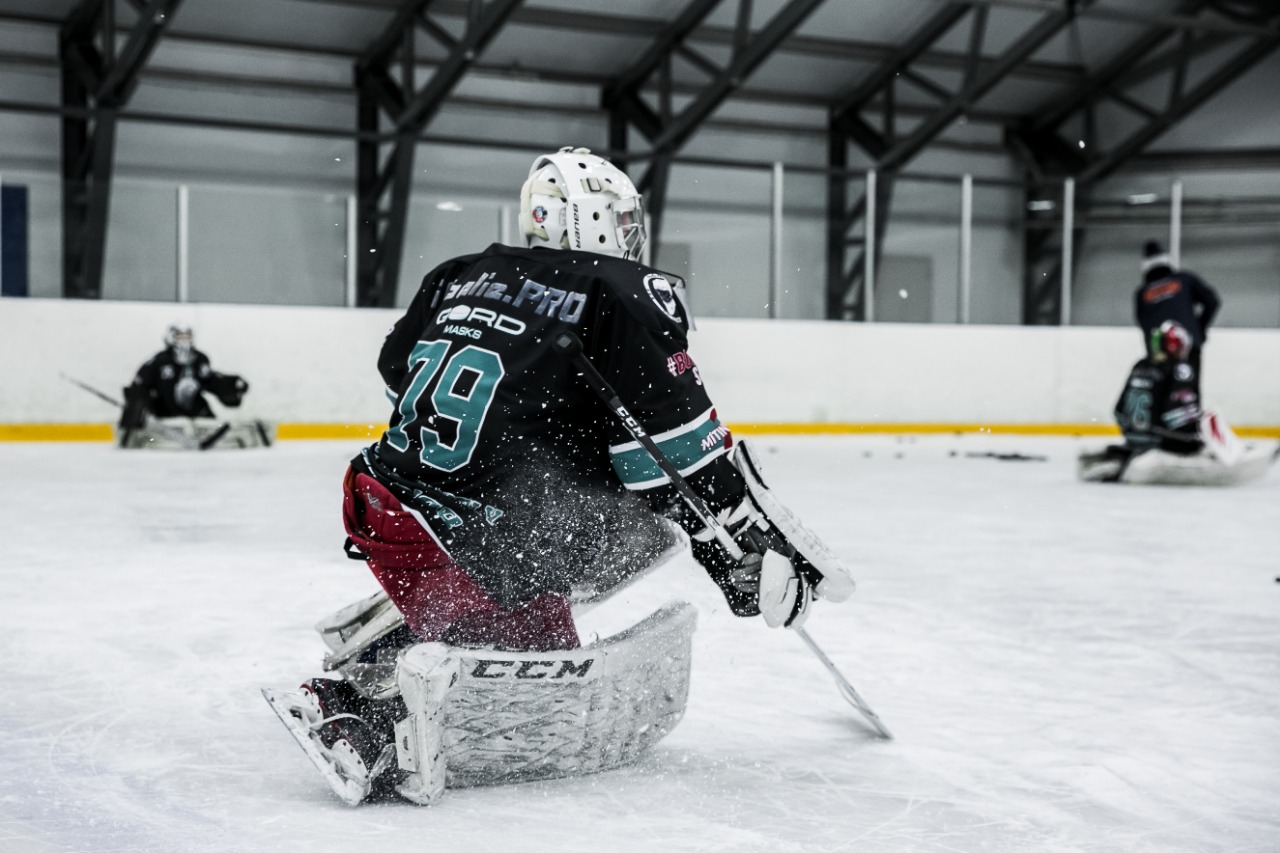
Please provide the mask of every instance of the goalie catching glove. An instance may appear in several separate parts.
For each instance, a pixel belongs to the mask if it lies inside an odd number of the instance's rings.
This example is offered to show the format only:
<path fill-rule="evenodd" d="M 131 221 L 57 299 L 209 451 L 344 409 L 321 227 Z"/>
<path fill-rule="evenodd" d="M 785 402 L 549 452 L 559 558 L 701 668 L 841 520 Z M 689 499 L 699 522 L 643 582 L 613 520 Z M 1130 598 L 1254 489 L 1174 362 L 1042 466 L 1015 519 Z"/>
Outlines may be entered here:
<path fill-rule="evenodd" d="M 846 600 L 854 591 L 854 582 L 840 560 L 777 499 L 763 481 L 757 461 L 745 442 L 738 442 L 730 458 L 746 483 L 746 494 L 736 506 L 721 511 L 717 518 L 745 554 L 736 560 L 716 538 L 713 528 L 704 528 L 691 536 L 694 556 L 722 590 L 731 609 L 738 616 L 762 615 L 770 627 L 800 627 L 807 617 L 808 609 L 814 597 L 837 602 Z"/>

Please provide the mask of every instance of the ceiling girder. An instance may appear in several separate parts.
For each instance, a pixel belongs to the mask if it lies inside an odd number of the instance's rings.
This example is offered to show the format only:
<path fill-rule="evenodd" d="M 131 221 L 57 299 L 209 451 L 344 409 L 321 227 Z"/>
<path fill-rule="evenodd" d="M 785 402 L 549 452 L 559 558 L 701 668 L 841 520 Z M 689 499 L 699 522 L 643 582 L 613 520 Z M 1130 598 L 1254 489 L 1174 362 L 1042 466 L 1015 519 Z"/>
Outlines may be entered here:
<path fill-rule="evenodd" d="M 432 0 L 405 0 L 389 24 L 354 64 L 358 133 L 356 173 L 357 228 L 356 297 L 359 306 L 391 307 L 396 303 L 417 140 L 437 114 L 452 91 L 519 6 L 522 0 L 470 0 L 466 7 L 466 29 L 460 38 L 453 37 L 447 29 L 431 19 Z M 422 86 L 418 84 L 417 73 L 421 66 L 416 34 L 421 30 L 446 51 Z"/>
<path fill-rule="evenodd" d="M 915 156 L 969 108 L 1009 75 L 1010 71 L 1026 60 L 1048 41 L 1074 20 L 1081 10 L 1088 8 L 1095 0 L 1073 0 L 1046 14 L 998 57 L 982 64 L 981 69 L 946 102 L 930 116 L 921 121 L 909 134 L 895 143 L 877 162 L 877 168 L 888 171 L 899 168 Z"/>
<path fill-rule="evenodd" d="M 973 2 L 951 2 L 942 7 L 901 45 L 882 65 L 864 78 L 831 112 L 829 162 L 833 175 L 844 171 L 847 160 L 846 144 L 853 141 L 869 156 L 877 173 L 876 191 L 875 252 L 881 253 L 896 174 L 945 130 L 1073 20 L 1094 0 L 1075 0 L 1050 9 L 998 56 L 988 60 L 982 53 L 988 22 L 986 6 Z M 840 217 L 828 226 L 827 310 L 829 319 L 861 319 L 866 316 L 865 241 L 852 241 L 849 233 L 861 223 L 866 232 L 863 208 L 846 214 L 847 178 L 832 177 L 828 181 L 829 210 Z M 968 49 L 963 62 L 964 76 L 956 93 L 917 73 L 914 67 L 936 42 L 969 17 Z M 939 103 L 902 137 L 896 134 L 896 82 L 903 78 L 935 97 Z M 880 105 L 882 130 L 878 132 L 862 114 L 872 103 Z M 848 263 L 849 248 L 859 246 L 854 263 Z"/>
<path fill-rule="evenodd" d="M 561 31 L 626 35 L 635 37 L 654 36 L 664 31 L 665 25 L 657 19 L 578 13 L 570 17 L 549 9 L 521 8 L 512 17 L 510 23 Z M 897 49 L 889 44 L 807 35 L 794 35 L 778 48 L 779 54 L 879 64 Z M 167 30 L 166 41 L 178 44 L 206 44 L 348 59 L 357 59 L 361 52 L 342 48 L 308 45 L 279 40 L 224 36 L 216 34 Z M 1015 77 L 1045 81 L 1073 81 L 1084 75 L 1084 69 L 1079 64 L 1030 60 L 1010 73 Z M 967 54 L 953 51 L 936 51 L 924 54 L 917 62 L 918 67 L 951 70 L 964 70 Z M 732 45 L 732 29 L 700 26 L 691 35 L 689 41 L 713 45 Z M 38 14 L 0 12 L 0 22 L 61 26 L 61 20 Z M 434 6 L 437 16 L 458 15 L 466 0 L 437 0 Z M 537 72 L 544 79 L 566 79 L 574 76 L 548 68 Z M 381 0 L 385 8 L 398 0 Z M 588 82 L 597 86 L 600 81 L 593 77 Z M 365 7 L 364 0 L 350 0 Z"/>
<path fill-rule="evenodd" d="M 1069 176 L 1075 180 L 1076 205 L 1080 221 L 1087 218 L 1092 187 L 1138 156 L 1149 144 L 1280 46 L 1280 29 L 1266 36 L 1225 37 L 1214 29 L 1199 33 L 1192 29 L 1163 26 L 1140 35 L 1060 102 L 1057 108 L 1008 132 L 1010 147 L 1027 168 L 1027 202 L 1056 196 L 1060 182 Z M 1061 269 L 1061 236 L 1045 226 L 1045 220 L 1062 223 L 1061 210 L 1050 213 L 1024 211 L 1024 225 L 1029 233 L 1024 244 L 1023 316 L 1026 323 L 1057 323 L 1060 316 Z M 1115 102 L 1142 119 L 1138 126 L 1101 151 L 1092 128 L 1094 113 L 1103 102 Z M 1127 90 L 1155 79 L 1162 73 L 1167 79 L 1167 96 L 1157 105 Z M 1214 4 L 1208 0 L 1188 0 L 1180 4 L 1175 13 L 1179 17 L 1212 12 Z M 1075 118 L 1084 126 L 1084 140 L 1067 139 L 1060 128 Z M 1212 69 L 1188 87 L 1188 70 L 1193 59 L 1204 65 L 1213 62 Z M 1085 232 L 1078 228 L 1074 244 L 1079 248 Z"/>
<path fill-rule="evenodd" d="M 1092 183 L 1106 177 L 1187 115 L 1274 51 L 1280 46 L 1280 34 L 1267 38 L 1257 38 L 1246 43 L 1214 71 L 1190 89 L 1185 89 L 1185 74 L 1177 67 L 1171 84 L 1170 97 L 1166 107 L 1130 136 L 1100 157 L 1091 160 L 1088 165 L 1077 177 L 1079 183 Z"/>
<path fill-rule="evenodd" d="M 602 90 L 601 104 L 611 117 L 611 140 L 620 165 L 625 166 L 628 139 L 624 127 L 629 122 L 650 144 L 650 165 L 636 186 L 647 195 L 646 211 L 650 242 L 656 256 L 661 239 L 661 222 L 665 207 L 671 160 L 726 99 L 814 12 L 824 0 L 790 0 L 758 30 L 751 30 L 752 0 L 739 0 L 731 42 L 734 47 L 728 64 L 722 67 L 701 56 L 692 63 L 711 78 L 694 92 L 691 102 L 677 112 L 672 109 L 672 60 L 675 55 L 686 56 L 687 38 L 723 0 L 691 0 L 674 22 L 657 35 L 638 60 Z M 642 97 L 656 74 L 658 109 L 651 108 Z"/>
<path fill-rule="evenodd" d="M 70 13 L 59 31 L 59 60 L 61 68 L 62 143 L 61 148 L 63 248 L 63 296 L 69 298 L 101 298 L 118 112 L 128 103 L 138 85 L 140 73 L 182 0 L 130 0 L 137 13 L 134 23 L 125 28 L 118 23 L 115 0 L 83 0 Z M 126 35 L 122 45 L 117 45 L 118 35 L 123 28 Z"/>

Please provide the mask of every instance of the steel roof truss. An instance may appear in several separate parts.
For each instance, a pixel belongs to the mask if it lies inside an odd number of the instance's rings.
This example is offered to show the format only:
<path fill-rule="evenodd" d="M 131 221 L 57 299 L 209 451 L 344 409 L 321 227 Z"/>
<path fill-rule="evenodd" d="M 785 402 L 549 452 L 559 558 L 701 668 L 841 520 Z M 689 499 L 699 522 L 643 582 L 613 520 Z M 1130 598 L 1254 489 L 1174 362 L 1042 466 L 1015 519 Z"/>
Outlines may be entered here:
<path fill-rule="evenodd" d="M 1080 222 L 1087 217 L 1091 187 L 1133 158 L 1176 123 L 1280 46 L 1280 31 L 1263 36 L 1226 36 L 1212 29 L 1175 28 L 1162 19 L 1161 26 L 1142 35 L 1116 54 L 1116 58 L 1093 74 L 1054 111 L 1010 134 L 1011 146 L 1030 168 L 1027 201 L 1057 192 L 1057 183 L 1068 175 L 1075 179 Z M 1055 256 L 1061 251 L 1061 235 L 1054 230 L 1053 222 L 1061 223 L 1061 211 L 1052 214 L 1024 212 L 1024 323 L 1054 323 L 1058 321 L 1061 265 Z M 1137 127 L 1103 151 L 1094 137 L 1093 117 L 1098 106 L 1105 101 L 1115 102 L 1143 119 Z M 1162 74 L 1167 75 L 1167 94 L 1159 107 L 1134 95 L 1131 89 Z M 1189 0 L 1178 7 L 1178 16 L 1213 12 L 1210 0 Z M 1060 128 L 1075 117 L 1084 125 L 1084 147 L 1064 136 Z M 1188 86 L 1191 61 L 1214 62 L 1213 70 Z M 1218 56 L 1208 55 L 1231 42 L 1235 49 Z M 1075 241 L 1078 247 L 1085 233 L 1077 228 Z M 1140 65 L 1134 64 L 1145 57 L 1151 57 Z"/>
<path fill-rule="evenodd" d="M 126 105 L 137 87 L 141 71 L 182 0 L 151 0 L 131 3 L 138 15 L 117 51 L 116 0 L 84 0 L 71 11 L 59 30 L 59 49 L 62 83 L 62 142 L 63 296 L 70 298 L 100 298 L 101 294 L 118 111 Z"/>
<path fill-rule="evenodd" d="M 429 16 L 431 0 L 406 0 L 385 30 L 355 62 L 354 75 L 357 92 L 358 129 L 362 137 L 357 146 L 357 305 L 393 307 L 400 273 L 416 142 L 469 69 L 515 11 L 522 0 L 472 0 L 467 4 L 464 33 L 458 38 Z M 416 33 L 420 30 L 447 51 L 421 87 L 415 77 L 419 56 Z M 391 142 L 379 142 L 383 117 L 393 137 Z M 399 83 L 392 70 L 399 65 Z"/>
<path fill-rule="evenodd" d="M 1079 0 L 1049 10 L 998 57 L 988 60 L 982 56 L 988 21 L 986 5 L 956 1 L 945 5 L 831 111 L 831 177 L 828 182 L 829 213 L 843 211 L 847 178 L 837 177 L 846 162 L 845 146 L 853 141 L 870 157 L 877 171 L 875 239 L 875 252 L 881 252 L 897 172 L 1001 81 L 1022 64 L 1094 1 Z M 861 256 L 848 265 L 849 232 L 861 222 L 861 216 L 830 221 L 828 229 L 828 256 L 827 305 L 829 318 L 861 319 L 866 316 L 864 272 Z M 927 54 L 930 48 L 967 16 L 971 19 L 961 87 L 954 93 L 918 72 L 911 66 Z M 897 102 L 895 81 L 903 79 L 937 99 L 940 103 L 901 138 L 896 135 Z M 881 105 L 883 134 L 877 134 L 860 113 L 873 103 Z M 858 255 L 867 251 L 864 241 Z"/>
<path fill-rule="evenodd" d="M 624 162 L 627 138 L 626 127 L 629 123 L 651 143 L 651 165 L 636 185 L 648 196 L 646 206 L 651 247 L 658 250 L 671 160 L 715 110 L 799 27 L 824 0 L 790 0 L 756 32 L 751 29 L 753 0 L 739 0 L 730 42 L 732 54 L 726 67 L 716 63 L 688 45 L 688 39 L 722 0 L 691 0 L 672 24 L 660 31 L 637 61 L 602 90 L 601 104 L 610 114 L 610 138 L 620 165 Z M 710 80 L 694 92 L 692 100 L 678 113 L 671 108 L 674 85 L 671 70 L 672 57 L 679 55 L 708 76 Z M 656 74 L 658 109 L 649 108 L 641 95 Z"/>

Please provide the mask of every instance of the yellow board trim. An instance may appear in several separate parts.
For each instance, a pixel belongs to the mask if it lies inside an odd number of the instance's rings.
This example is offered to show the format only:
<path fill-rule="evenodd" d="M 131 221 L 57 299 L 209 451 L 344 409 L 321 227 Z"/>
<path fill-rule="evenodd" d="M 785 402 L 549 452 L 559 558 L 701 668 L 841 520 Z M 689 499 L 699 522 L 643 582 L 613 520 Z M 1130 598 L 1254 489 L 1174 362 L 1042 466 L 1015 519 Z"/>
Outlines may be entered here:
<path fill-rule="evenodd" d="M 385 424 L 283 423 L 277 425 L 276 434 L 278 440 L 305 440 L 374 439 L 379 437 L 386 428 Z"/>
<path fill-rule="evenodd" d="M 45 441 L 110 442 L 115 439 L 111 424 L 70 424 L 66 423 L 52 424 L 0 424 L 0 441 Z"/>
<path fill-rule="evenodd" d="M 1114 436 L 1119 432 L 1112 424 L 1014 424 L 930 423 L 795 423 L 739 422 L 728 425 L 733 432 L 742 435 L 863 435 L 886 434 L 981 434 L 1037 436 Z M 110 442 L 114 438 L 111 424 L 53 424 L 23 423 L 19 424 L 0 424 L 0 441 Z M 380 437 L 385 428 L 383 424 L 305 423 L 280 423 L 276 428 L 278 440 L 372 440 Z M 1234 431 L 1243 438 L 1280 440 L 1280 426 L 1233 426 Z"/>
<path fill-rule="evenodd" d="M 729 425 L 733 432 L 748 435 L 775 435 L 786 434 L 809 435 L 858 434 L 947 434 L 973 433 L 1070 436 L 1091 435 L 1118 435 L 1118 427 L 1106 424 L 981 424 L 921 423 L 758 423 L 744 422 Z"/>

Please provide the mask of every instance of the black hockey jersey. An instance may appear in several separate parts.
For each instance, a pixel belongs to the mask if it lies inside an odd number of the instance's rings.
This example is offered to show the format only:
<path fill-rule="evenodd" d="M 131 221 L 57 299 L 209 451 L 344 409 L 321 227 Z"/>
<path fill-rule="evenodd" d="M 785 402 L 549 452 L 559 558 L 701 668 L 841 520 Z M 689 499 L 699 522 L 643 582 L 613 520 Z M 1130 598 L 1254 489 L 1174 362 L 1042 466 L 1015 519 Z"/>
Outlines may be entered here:
<path fill-rule="evenodd" d="M 1193 368 L 1186 362 L 1163 361 L 1158 363 L 1145 357 L 1134 365 L 1115 408 L 1115 415 L 1127 444 L 1136 451 L 1158 448 L 1172 453 L 1194 453 L 1200 449 L 1201 443 L 1198 437 L 1198 428 L 1201 412 Z"/>
<path fill-rule="evenodd" d="M 129 386 L 124 389 L 125 404 L 120 423 L 125 427 L 141 427 L 146 414 L 161 418 L 176 417 L 211 418 L 216 417 L 203 393 L 212 393 L 225 405 L 233 407 L 240 405 L 249 384 L 239 376 L 219 373 L 211 368 L 208 356 L 199 350 L 193 350 L 190 359 L 180 363 L 173 349 L 167 348 L 143 363 Z"/>
<path fill-rule="evenodd" d="M 210 359 L 200 350 L 193 350 L 191 359 L 185 365 L 178 362 L 172 349 L 165 349 L 143 364 L 124 393 L 129 403 L 142 402 L 147 412 L 157 417 L 174 417 L 213 418 L 214 414 L 202 394 L 211 378 L 215 375 L 210 366 Z"/>
<path fill-rule="evenodd" d="M 735 471 L 717 493 L 712 470 L 734 469 L 722 459 L 730 442 L 686 347 L 688 319 L 675 293 L 676 278 L 638 263 L 581 251 L 494 245 L 481 253 L 449 260 L 428 274 L 411 305 L 386 338 L 377 364 L 395 408 L 387 431 L 355 462 L 420 510 L 443 542 L 472 518 L 491 525 L 530 502 L 548 501 L 547 482 L 565 494 L 626 489 L 651 495 L 666 486 L 667 478 L 581 379 L 574 365 L 552 349 L 554 335 L 569 329 L 582 338 L 585 353 L 683 475 L 701 477 L 704 495 L 713 506 L 724 506 L 742 494 Z"/>
<path fill-rule="evenodd" d="M 1165 266 L 1151 271 L 1146 280 L 1135 292 L 1135 319 L 1143 332 L 1145 341 L 1149 341 L 1152 331 L 1159 328 L 1164 321 L 1171 320 L 1181 325 L 1192 335 L 1195 347 L 1204 342 L 1208 328 L 1220 306 L 1220 299 L 1215 291 L 1197 276 L 1189 272 L 1173 272 Z"/>

